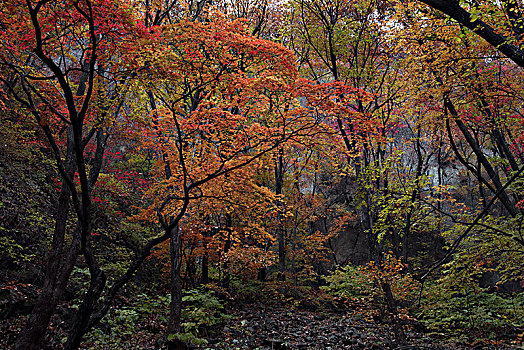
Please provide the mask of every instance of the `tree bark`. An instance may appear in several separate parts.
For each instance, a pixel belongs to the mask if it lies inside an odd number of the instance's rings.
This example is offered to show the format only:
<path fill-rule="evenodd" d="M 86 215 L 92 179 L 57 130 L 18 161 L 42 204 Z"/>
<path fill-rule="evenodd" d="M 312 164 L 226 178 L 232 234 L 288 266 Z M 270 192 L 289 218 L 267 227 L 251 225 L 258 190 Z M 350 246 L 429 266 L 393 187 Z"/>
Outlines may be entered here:
<path fill-rule="evenodd" d="M 431 7 L 440 11 L 452 18 L 462 25 L 468 28 L 485 40 L 496 49 L 524 69 L 524 51 L 517 46 L 511 43 L 511 40 L 503 35 L 498 33 L 489 25 L 479 19 L 472 20 L 472 17 L 470 13 L 460 6 L 459 1 L 449 0 L 419 0 L 419 1 L 428 5 Z"/>
<path fill-rule="evenodd" d="M 279 149 L 277 158 L 277 162 L 275 166 L 275 193 L 277 196 L 277 211 L 278 209 L 277 218 L 277 226 L 276 230 L 278 242 L 279 277 L 279 281 L 285 281 L 286 262 L 285 261 L 286 257 L 285 236 L 285 229 L 283 225 L 283 204 L 281 198 L 280 198 L 283 192 L 283 179 L 284 175 L 283 164 L 283 153 L 282 149 Z"/>
<path fill-rule="evenodd" d="M 67 284 L 68 280 L 80 251 L 78 240 L 74 237 L 70 247 L 68 256 L 64 259 L 63 255 L 64 247 L 65 235 L 67 231 L 67 217 L 68 219 L 71 200 L 71 190 L 66 182 L 67 181 L 63 181 L 60 192 L 57 205 L 52 245 L 48 254 L 44 283 L 31 313 L 12 350 L 32 350 L 41 349 L 47 328 L 51 318 L 54 313 Z M 75 169 L 72 134 L 70 127 L 68 133 L 68 139 L 66 153 L 65 170 L 67 175 L 72 179 Z"/>
<path fill-rule="evenodd" d="M 180 251 L 181 239 L 178 224 L 170 231 L 170 241 L 171 283 L 170 287 L 171 295 L 170 313 L 167 328 L 167 333 L 168 337 L 181 331 L 182 290 L 182 283 L 180 274 L 181 260 Z M 180 350 L 187 349 L 187 346 L 179 339 L 175 338 L 171 340 L 168 339 L 167 344 L 168 350 Z"/>
<path fill-rule="evenodd" d="M 391 318 L 394 333 L 397 347 L 404 346 L 406 343 L 406 336 L 405 334 L 398 316 L 397 304 L 392 293 L 390 283 L 384 280 L 380 280 L 379 283 L 384 295 L 387 308 Z"/>
<path fill-rule="evenodd" d="M 106 276 L 101 270 L 95 277 L 84 297 L 83 301 L 76 314 L 76 318 L 69 335 L 68 339 L 64 348 L 66 350 L 74 350 L 78 349 L 83 337 L 89 330 L 88 325 L 96 303 L 99 299 L 106 282 Z"/>
<path fill-rule="evenodd" d="M 475 154 L 479 162 L 483 165 L 492 181 L 495 188 L 498 191 L 503 188 L 499 175 L 494 169 L 467 128 L 458 114 L 454 106 L 449 99 L 446 99 L 444 104 L 445 108 L 449 111 L 459 129 L 465 138 L 467 142 Z M 516 217 L 517 212 L 506 191 L 502 191 L 499 196 L 501 202 L 511 216 Z"/>
<path fill-rule="evenodd" d="M 205 284 L 209 283 L 209 259 L 207 251 L 205 251 L 203 256 L 202 258 L 201 269 L 201 273 L 200 284 Z"/>
<path fill-rule="evenodd" d="M 232 246 L 232 242 L 231 231 L 232 222 L 230 214 L 225 213 L 225 223 L 224 225 L 227 232 L 227 237 L 226 241 L 224 245 L 224 255 L 226 258 L 222 264 L 223 268 L 223 276 L 220 282 L 221 286 L 227 290 L 230 286 L 231 275 L 230 274 L 229 263 L 227 259 L 227 255 Z"/>

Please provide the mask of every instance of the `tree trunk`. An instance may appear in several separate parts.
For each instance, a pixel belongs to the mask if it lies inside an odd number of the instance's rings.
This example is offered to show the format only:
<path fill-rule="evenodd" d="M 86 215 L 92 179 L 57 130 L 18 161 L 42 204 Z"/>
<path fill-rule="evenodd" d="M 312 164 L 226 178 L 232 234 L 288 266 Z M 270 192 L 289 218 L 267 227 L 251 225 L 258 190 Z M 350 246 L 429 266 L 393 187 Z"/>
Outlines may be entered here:
<path fill-rule="evenodd" d="M 171 291 L 171 296 L 170 313 L 167 328 L 167 333 L 168 337 L 181 331 L 181 321 L 182 299 L 182 286 L 180 273 L 181 261 L 180 251 L 181 239 L 178 226 L 176 226 L 171 230 L 170 247 L 171 275 L 171 283 L 170 287 Z M 177 350 L 188 349 L 184 342 L 175 338 L 171 340 L 168 339 L 167 344 L 168 350 Z"/>
<path fill-rule="evenodd" d="M 74 238 L 64 262 L 63 256 L 65 235 L 67 230 L 67 220 L 70 208 L 71 194 L 71 190 L 64 179 L 63 181 L 57 205 L 52 245 L 48 254 L 44 283 L 31 313 L 12 350 L 34 350 L 41 349 L 44 341 L 45 334 L 51 318 L 53 315 L 62 295 L 77 258 L 80 252 L 78 241 Z M 65 164 L 65 172 L 71 179 L 75 169 L 72 134 L 71 127 L 68 131 L 67 153 Z"/>
<path fill-rule="evenodd" d="M 506 191 L 501 189 L 503 188 L 499 175 L 494 169 L 489 161 L 483 153 L 464 123 L 463 123 L 450 99 L 445 99 L 445 108 L 449 111 L 458 127 L 480 163 L 481 163 L 492 181 L 494 186 L 497 191 L 502 190 L 498 198 L 511 216 L 514 217 L 517 215 L 517 211 L 514 205 L 511 201 Z"/>
<path fill-rule="evenodd" d="M 262 282 L 266 282 L 267 274 L 267 269 L 264 267 L 263 267 L 258 270 L 257 277 L 258 281 Z"/>
<path fill-rule="evenodd" d="M 384 295 L 385 300 L 388 311 L 390 315 L 396 342 L 396 346 L 399 347 L 406 345 L 406 336 L 403 329 L 400 321 L 398 315 L 397 305 L 391 290 L 390 284 L 386 281 L 380 279 L 379 283 Z"/>
<path fill-rule="evenodd" d="M 75 350 L 79 348 L 82 338 L 89 330 L 88 324 L 93 313 L 95 304 L 98 300 L 104 288 L 106 281 L 106 275 L 101 271 L 95 276 L 88 290 L 84 296 L 84 300 L 77 311 L 75 321 L 72 327 L 66 344 L 64 350 Z"/>
<path fill-rule="evenodd" d="M 279 281 L 285 281 L 285 276 L 286 266 L 285 261 L 286 257 L 285 236 L 285 230 L 283 226 L 283 204 L 281 198 L 283 187 L 283 179 L 284 175 L 283 164 L 283 153 L 282 149 L 279 149 L 277 160 L 275 167 L 275 193 L 277 196 L 277 205 L 278 209 L 277 220 L 277 228 L 276 230 L 278 242 L 279 277 Z"/>
<path fill-rule="evenodd" d="M 225 229 L 228 234 L 226 241 L 224 245 L 224 255 L 226 257 L 223 263 L 223 276 L 220 282 L 221 286 L 227 290 L 228 288 L 229 290 L 231 276 L 228 262 L 227 255 L 232 246 L 231 228 L 232 224 L 231 216 L 226 213 L 225 216 Z"/>
<path fill-rule="evenodd" d="M 205 284 L 209 283 L 209 259 L 207 251 L 206 251 L 203 256 L 202 260 L 201 271 L 201 277 L 200 282 L 201 284 Z"/>

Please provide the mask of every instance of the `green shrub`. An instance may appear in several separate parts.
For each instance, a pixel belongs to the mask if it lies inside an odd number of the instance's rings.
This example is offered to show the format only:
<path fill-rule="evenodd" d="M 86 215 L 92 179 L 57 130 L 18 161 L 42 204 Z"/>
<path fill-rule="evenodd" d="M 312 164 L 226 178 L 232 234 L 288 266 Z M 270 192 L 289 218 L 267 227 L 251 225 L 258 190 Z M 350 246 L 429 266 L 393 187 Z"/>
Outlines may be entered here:
<path fill-rule="evenodd" d="M 367 275 L 363 273 L 360 267 L 356 267 L 352 265 L 349 265 L 337 268 L 331 275 L 325 277 L 328 286 L 319 287 L 334 296 L 337 297 L 350 299 L 351 298 L 355 298 L 359 299 L 368 297 L 372 295 L 375 288 L 372 282 Z"/>
<path fill-rule="evenodd" d="M 188 343 L 195 345 L 200 345 L 208 343 L 203 337 L 207 331 L 211 327 L 224 322 L 231 318 L 224 311 L 224 307 L 220 300 L 215 295 L 213 291 L 202 289 L 193 289 L 186 292 L 182 299 L 183 304 L 182 313 L 182 332 L 169 335 L 168 339 L 172 340 L 176 338 Z"/>
<path fill-rule="evenodd" d="M 133 307 L 122 307 L 109 314 L 104 318 L 100 327 L 94 329 L 87 334 L 85 338 L 87 344 L 92 348 L 115 349 L 119 349 L 123 348 L 127 341 L 136 331 L 137 324 L 141 316 Z"/>
<path fill-rule="evenodd" d="M 524 293 L 520 293 L 509 296 L 475 290 L 467 291 L 463 293 L 453 293 L 448 290 L 444 290 L 438 286 L 428 288 L 431 295 L 426 295 L 422 302 L 418 319 L 424 323 L 429 330 L 440 333 L 460 334 L 468 330 L 478 330 L 487 335 L 494 337 L 501 328 L 510 327 L 520 328 L 524 327 Z"/>

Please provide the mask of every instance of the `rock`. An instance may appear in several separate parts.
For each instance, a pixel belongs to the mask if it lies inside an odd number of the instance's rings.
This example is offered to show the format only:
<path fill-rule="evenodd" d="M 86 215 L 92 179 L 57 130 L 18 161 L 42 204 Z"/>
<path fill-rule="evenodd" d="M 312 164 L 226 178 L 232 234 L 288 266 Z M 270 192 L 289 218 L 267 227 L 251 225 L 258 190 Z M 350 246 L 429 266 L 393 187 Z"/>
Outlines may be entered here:
<path fill-rule="evenodd" d="M 270 338 L 264 340 L 264 345 L 269 346 L 270 346 L 275 349 L 281 349 L 282 344 L 284 343 L 282 339 Z"/>

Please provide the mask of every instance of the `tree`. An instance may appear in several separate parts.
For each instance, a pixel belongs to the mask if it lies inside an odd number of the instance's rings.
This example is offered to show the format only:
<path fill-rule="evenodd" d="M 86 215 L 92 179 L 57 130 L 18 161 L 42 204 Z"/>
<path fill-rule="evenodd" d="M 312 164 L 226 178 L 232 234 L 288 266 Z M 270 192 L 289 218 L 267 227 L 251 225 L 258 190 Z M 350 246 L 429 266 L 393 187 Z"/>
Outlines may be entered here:
<path fill-rule="evenodd" d="M 419 0 L 424 3 L 442 12 L 455 20 L 461 25 L 467 28 L 488 42 L 491 46 L 499 51 L 518 65 L 524 68 L 524 53 L 521 47 L 524 30 L 521 8 L 518 2 L 513 0 L 503 1 L 499 3 L 481 3 L 469 4 L 462 6 L 459 2 L 450 0 Z M 501 18 L 505 18 L 505 22 L 496 22 Z"/>
<path fill-rule="evenodd" d="M 360 170 L 375 159 L 385 157 L 387 145 L 385 141 L 395 131 L 393 127 L 397 122 L 393 113 L 402 86 L 398 82 L 398 67 L 391 44 L 387 39 L 387 28 L 381 24 L 391 17 L 391 8 L 380 2 L 374 1 L 359 2 L 347 1 L 338 1 L 331 3 L 320 1 L 295 1 L 290 4 L 288 42 L 298 55 L 302 74 L 318 81 L 339 81 L 367 92 L 363 95 L 356 95 L 353 99 L 342 94 L 337 98 L 357 115 L 336 115 L 335 121 L 346 150 L 348 167 L 353 168 L 356 176 L 360 176 Z M 367 231 L 369 246 L 373 256 L 376 236 L 372 229 L 374 214 L 366 210 L 366 206 L 360 206 L 362 231 Z"/>
<path fill-rule="evenodd" d="M 118 3 L 109 3 L 102 1 L 90 1 L 58 3 L 47 1 L 29 2 L 7 1 L 2 4 L 1 22 L 4 29 L 2 33 L 1 59 L 2 73 L 1 80 L 7 91 L 41 127 L 46 137 L 62 181 L 55 217 L 55 226 L 52 245 L 48 255 L 45 281 L 30 318 L 21 333 L 15 348 L 26 349 L 40 348 L 48 323 L 60 299 L 78 256 L 82 255 L 90 269 L 91 279 L 91 288 L 88 293 L 95 292 L 106 279 L 93 254 L 91 238 L 91 195 L 100 171 L 111 118 L 118 113 L 121 84 L 115 78 L 110 60 L 114 51 L 118 51 L 120 42 L 131 22 L 125 8 Z M 76 227 L 71 229 L 72 240 L 69 245 L 65 237 L 68 233 L 67 220 L 71 205 L 76 215 Z M 93 159 L 88 159 L 85 153 L 86 146 L 96 141 L 96 151 Z M 112 79 L 111 85 L 104 88 L 97 85 L 104 78 Z M 103 104 L 104 100 L 115 104 L 111 105 Z"/>
<path fill-rule="evenodd" d="M 521 89 L 520 78 L 522 70 L 497 53 L 495 48 L 478 37 L 475 31 L 469 31 L 461 23 L 457 24 L 437 12 L 415 3 L 399 4 L 398 20 L 404 24 L 396 29 L 399 49 L 406 58 L 407 67 L 412 68 L 407 75 L 422 84 L 412 89 L 413 105 L 424 105 L 424 112 L 420 123 L 431 128 L 431 138 L 438 143 L 436 164 L 430 167 L 437 167 L 438 186 L 436 191 L 430 191 L 428 197 L 417 197 L 439 216 L 438 231 L 447 238 L 451 249 L 439 259 L 422 267 L 418 277 L 423 283 L 438 268 L 447 262 L 458 269 L 451 274 L 444 274 L 441 281 L 458 278 L 467 286 L 475 285 L 474 269 L 459 271 L 465 259 L 470 259 L 467 264 L 487 264 L 492 271 L 501 271 L 508 279 L 519 278 L 502 263 L 494 263 L 488 256 L 504 256 L 508 245 L 517 247 L 521 244 L 520 229 L 508 229 L 507 223 L 520 221 L 522 214 L 518 204 L 522 195 L 519 177 L 523 168 L 515 131 L 520 129 L 520 105 L 514 102 L 521 100 Z M 480 9 L 488 13 L 500 13 L 496 4 L 470 8 L 476 16 L 480 16 Z M 522 256 L 520 248 L 514 248 L 511 257 L 505 256 L 508 261 L 520 260 Z M 505 22 L 492 20 L 491 25 L 497 26 L 501 33 Z M 471 262 L 485 255 L 487 260 Z M 505 35 L 516 35 L 508 30 L 504 31 Z M 487 254 L 485 250 L 489 245 L 492 253 Z"/>
<path fill-rule="evenodd" d="M 171 244 L 172 304 L 168 333 L 172 348 L 182 345 L 175 339 L 180 330 L 181 288 L 180 274 L 181 224 L 193 201 L 215 195 L 209 187 L 223 176 L 248 166 L 266 154 L 278 149 L 290 139 L 312 137 L 317 132 L 319 121 L 297 102 L 303 83 L 297 85 L 293 54 L 278 44 L 258 39 L 249 35 L 242 20 L 226 21 L 217 14 L 214 21 L 204 22 L 183 21 L 157 29 L 131 52 L 129 61 L 148 68 L 136 77 L 149 97 L 153 96 L 158 103 L 152 111 L 152 118 L 148 147 L 154 150 L 159 158 L 160 181 L 150 190 L 151 204 L 143 214 L 150 219 L 155 212 L 164 232 L 159 241 L 170 239 Z"/>

